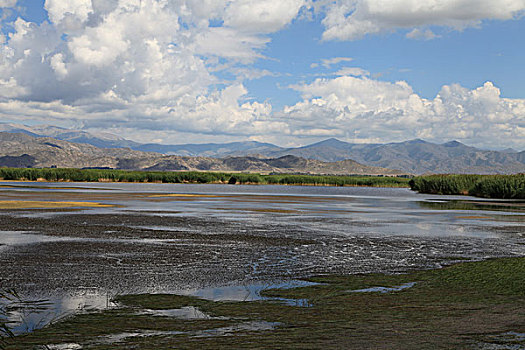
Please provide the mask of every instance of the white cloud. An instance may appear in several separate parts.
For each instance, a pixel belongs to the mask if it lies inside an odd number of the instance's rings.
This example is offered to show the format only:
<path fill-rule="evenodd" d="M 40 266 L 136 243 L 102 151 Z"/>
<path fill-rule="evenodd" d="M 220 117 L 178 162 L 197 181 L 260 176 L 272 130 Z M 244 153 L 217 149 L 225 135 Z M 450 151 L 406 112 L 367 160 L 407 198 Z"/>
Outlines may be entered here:
<path fill-rule="evenodd" d="M 230 66 L 240 63 L 250 63 L 263 56 L 259 53 L 270 40 L 263 35 L 281 29 L 296 16 L 304 1 L 296 0 L 277 5 L 281 2 L 246 0 L 233 3 L 228 0 L 221 1 L 185 0 L 168 1 L 164 0 L 74 0 L 70 1 L 46 0 L 45 5 L 50 21 L 38 25 L 19 18 L 13 23 L 14 31 L 3 44 L 1 49 L 4 53 L 0 59 L 0 79 L 3 87 L 10 87 L 9 97 L 48 102 L 59 100 L 72 105 L 88 105 L 90 98 L 100 108 L 110 109 L 117 100 L 117 107 L 147 101 L 154 103 L 168 105 L 175 99 L 187 93 L 195 97 L 208 94 L 209 85 L 218 82 L 213 73 L 213 66 L 226 61 Z M 210 27 L 209 21 L 223 19 L 226 24 L 221 27 Z"/>
<path fill-rule="evenodd" d="M 50 60 L 50 64 L 57 76 L 57 79 L 62 79 L 66 76 L 68 72 L 65 64 L 63 60 L 63 54 L 59 53 L 55 54 L 57 55 L 52 56 Z"/>
<path fill-rule="evenodd" d="M 234 29 L 221 27 L 211 28 L 205 32 L 197 34 L 192 47 L 196 53 L 209 56 L 216 56 L 236 60 L 247 63 L 251 62 L 257 58 L 264 57 L 257 52 L 268 43 L 269 39 L 263 37 L 240 33 Z"/>
<path fill-rule="evenodd" d="M 59 23 L 69 16 L 73 16 L 77 20 L 84 22 L 88 19 L 88 15 L 93 12 L 92 4 L 92 0 L 70 0 L 66 1 L 60 0 L 46 0 L 45 5 L 45 9 L 47 10 L 50 20 L 54 23 Z"/>
<path fill-rule="evenodd" d="M 274 77 L 278 76 L 279 75 L 268 70 L 253 69 L 247 68 L 242 68 L 236 67 L 234 68 L 229 69 L 229 73 L 230 72 L 236 76 L 238 80 L 242 81 L 247 80 L 254 80 L 269 76 Z"/>
<path fill-rule="evenodd" d="M 163 130 L 185 130 L 190 132 L 256 135 L 266 130 L 283 130 L 285 126 L 270 120 L 271 105 L 247 100 L 247 92 L 241 81 L 271 75 L 269 71 L 242 66 L 262 56 L 260 52 L 270 40 L 265 35 L 283 28 L 296 17 L 304 1 L 296 0 L 290 2 L 247 0 L 237 2 L 213 0 L 108 0 L 74 0 L 70 1 L 48 0 L 44 4 L 50 20 L 39 25 L 19 18 L 13 23 L 13 31 L 0 48 L 0 115 L 11 120 L 64 124 L 71 123 L 88 127 L 116 127 L 120 123 L 127 123 L 128 129 Z M 237 77 L 231 82 L 219 80 L 213 73 L 222 65 Z M 224 20 L 224 26 L 210 26 L 210 22 Z M 222 90 L 212 89 L 213 84 L 224 83 Z"/>
<path fill-rule="evenodd" d="M 322 59 L 320 63 L 316 63 L 311 64 L 310 66 L 311 68 L 315 68 L 319 66 L 319 64 L 320 64 L 325 68 L 329 69 L 330 68 L 334 65 L 336 65 L 342 62 L 349 62 L 353 61 L 353 58 L 347 57 L 332 57 L 334 58 Z"/>
<path fill-rule="evenodd" d="M 333 75 L 345 76 L 349 75 L 350 76 L 366 76 L 370 75 L 370 72 L 361 68 L 357 67 L 343 67 Z"/>
<path fill-rule="evenodd" d="M 0 8 L 7 8 L 14 7 L 16 5 L 17 1 L 18 0 L 0 0 Z"/>
<path fill-rule="evenodd" d="M 306 0 L 261 0 L 257 1 L 247 0 L 238 0 L 230 3 L 226 10 L 223 23 L 227 26 L 240 29 L 247 32 L 264 33 L 269 33 L 277 31 L 281 29 L 292 21 L 298 14 L 301 7 L 305 5 Z"/>
<path fill-rule="evenodd" d="M 524 128 L 525 122 L 525 100 L 501 98 L 499 89 L 489 82 L 473 90 L 467 89 L 458 85 L 445 85 L 433 100 L 425 99 L 416 94 L 406 82 L 389 83 L 362 77 L 343 76 L 332 79 L 318 79 L 310 84 L 297 85 L 292 87 L 303 94 L 304 100 L 292 106 L 286 107 L 283 112 L 285 119 L 294 121 L 290 123 L 292 133 L 303 133 L 308 129 L 325 130 L 340 130 L 331 135 L 350 139 L 354 141 L 364 140 L 398 141 L 417 138 L 439 141 L 454 139 L 462 140 L 468 144 L 487 147 L 504 145 L 521 149 L 525 148 Z"/>
<path fill-rule="evenodd" d="M 95 130 L 110 130 L 144 142 L 155 139 L 171 142 L 222 141 L 251 138 L 289 144 L 305 138 L 309 140 L 332 136 L 363 141 L 391 141 L 417 137 L 448 140 L 455 137 L 471 144 L 523 147 L 525 106 L 524 100 L 504 99 L 490 82 L 472 91 L 457 85 L 445 86 L 433 101 L 422 98 L 405 82 L 390 83 L 371 79 L 368 71 L 358 67 L 340 67 L 353 60 L 349 57 L 326 58 L 313 65 L 336 70 L 331 79 L 322 79 L 292 87 L 303 95 L 303 101 L 276 112 L 269 103 L 252 100 L 245 81 L 275 74 L 270 71 L 256 68 L 251 64 L 261 57 L 271 38 L 268 34 L 281 30 L 291 23 L 308 4 L 302 0 L 279 1 L 275 0 L 77 0 L 68 1 L 47 0 L 45 4 L 50 20 L 37 25 L 19 18 L 12 24 L 13 30 L 0 46 L 0 119 L 83 127 Z M 421 26 L 432 25 L 425 2 L 404 14 L 393 5 L 403 3 L 395 0 L 375 9 L 373 1 L 338 2 L 327 10 L 325 34 L 337 27 L 344 40 L 369 33 L 367 26 L 346 28 L 356 18 L 367 19 L 377 31 L 416 26 L 409 36 L 429 38 L 433 35 Z M 475 24 L 476 19 L 486 18 L 487 8 L 480 5 L 478 16 L 467 15 L 473 6 L 461 9 L 449 2 L 442 2 L 451 7 L 437 18 L 445 18 L 450 8 L 457 10 L 463 21 L 436 23 L 457 27 Z M 489 18 L 503 18 L 501 13 L 519 14 L 509 5 Z M 331 22 L 338 10 L 343 22 Z M 346 3 L 353 12 L 339 12 Z M 228 82 L 219 72 L 234 75 Z M 390 13 L 381 10 L 393 6 Z M 465 0 L 457 3 L 471 4 Z M 374 17 L 366 17 L 373 11 Z"/>
<path fill-rule="evenodd" d="M 428 29 L 424 30 L 422 30 L 418 28 L 414 28 L 413 30 L 406 34 L 406 37 L 410 39 L 423 40 L 431 40 L 440 37 L 440 36 L 435 34 L 435 33 Z"/>
<path fill-rule="evenodd" d="M 484 19 L 507 20 L 523 16 L 525 9 L 525 0 L 446 0 L 424 1 L 402 0 L 336 0 L 334 4 L 330 3 L 322 8 L 327 13 L 322 22 L 325 27 L 322 39 L 329 40 L 356 40 L 366 35 L 407 28 L 422 27 L 433 25 L 438 26 L 444 26 L 460 30 L 467 27 L 478 26 Z M 431 33 L 425 31 L 427 38 Z"/>

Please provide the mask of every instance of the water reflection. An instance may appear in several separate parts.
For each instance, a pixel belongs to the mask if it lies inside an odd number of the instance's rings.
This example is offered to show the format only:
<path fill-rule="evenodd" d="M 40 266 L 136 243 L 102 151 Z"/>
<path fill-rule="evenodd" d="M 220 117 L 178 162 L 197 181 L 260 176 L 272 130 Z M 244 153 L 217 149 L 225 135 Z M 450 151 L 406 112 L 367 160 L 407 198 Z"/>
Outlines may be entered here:
<path fill-rule="evenodd" d="M 348 292 L 357 293 L 367 293 L 371 292 L 388 293 L 402 291 L 402 290 L 410 288 L 416 285 L 416 282 L 408 282 L 410 283 L 406 283 L 399 286 L 389 287 L 381 287 L 381 286 L 355 290 L 351 290 Z"/>
<path fill-rule="evenodd" d="M 48 242 L 67 241 L 76 239 L 68 237 L 50 236 L 21 231 L 0 231 L 0 249 L 7 246 L 22 245 L 43 243 Z"/>
<path fill-rule="evenodd" d="M 200 310 L 199 308 L 192 306 L 186 306 L 181 308 L 175 309 L 163 309 L 159 310 L 145 309 L 140 311 L 139 314 L 145 314 L 157 316 L 170 317 L 181 319 L 190 320 L 216 319 L 227 319 L 223 317 L 213 317 Z"/>
<path fill-rule="evenodd" d="M 69 316 L 83 312 L 106 309 L 117 306 L 110 299 L 109 295 L 99 293 L 96 291 L 88 291 L 83 294 L 71 295 L 63 295 L 50 298 L 41 299 L 22 296 L 18 296 L 9 300 L 0 300 L 0 305 L 6 312 L 5 322 L 8 327 L 15 335 L 26 333 L 42 328 L 51 323 L 56 322 Z"/>
<path fill-rule="evenodd" d="M 74 295 L 67 294 L 43 299 L 16 295 L 14 298 L 0 300 L 0 306 L 5 312 L 3 320 L 11 331 L 16 335 L 31 332 L 75 314 L 118 307 L 113 301 L 109 293 L 105 293 L 101 290 L 88 290 Z M 277 288 L 286 289 L 316 285 L 317 283 L 299 280 L 292 280 L 278 283 L 261 283 L 204 288 L 169 292 L 174 294 L 194 296 L 208 300 L 217 301 L 251 301 L 264 300 L 277 301 L 291 306 L 304 307 L 312 306 L 306 299 L 293 299 L 261 296 L 261 292 L 266 289 L 272 289 Z M 172 317 L 191 320 L 206 319 L 225 319 L 221 317 L 213 317 L 192 306 L 187 306 L 177 309 L 155 310 L 145 309 L 138 312 L 159 316 Z M 127 337 L 136 335 L 124 335 Z"/>
<path fill-rule="evenodd" d="M 441 201 L 424 201 L 418 202 L 421 207 L 436 210 L 464 210 L 497 211 L 525 212 L 525 201 L 519 201 L 506 202 L 502 201 L 487 201 L 483 202 L 477 201 L 449 200 Z"/>
<path fill-rule="evenodd" d="M 258 283 L 204 288 L 195 290 L 180 291 L 179 294 L 188 295 L 199 297 L 207 300 L 218 301 L 247 301 L 268 300 L 272 300 L 281 302 L 291 306 L 307 307 L 310 306 L 309 302 L 305 299 L 294 299 L 271 297 L 262 296 L 261 291 L 269 289 L 288 289 L 318 285 L 318 283 L 301 280 L 292 280 L 278 283 Z"/>
<path fill-rule="evenodd" d="M 10 308 L 12 325 L 20 332 L 31 330 L 75 312 L 93 308 L 111 308 L 106 291 L 113 293 L 180 293 L 213 300 L 272 300 L 296 306 L 309 306 L 307 300 L 268 298 L 261 296 L 261 291 L 270 288 L 289 288 L 309 285 L 299 281 L 278 284 L 259 282 L 242 286 L 241 281 L 268 280 L 286 277 L 296 279 L 322 273 L 400 272 L 408 269 L 437 267 L 450 256 L 478 259 L 496 256 L 525 255 L 524 239 L 525 203 L 521 201 L 496 201 L 467 197 L 416 194 L 407 189 L 332 187 L 195 185 L 179 184 L 138 184 L 123 183 L 77 184 L 43 183 L 3 183 L 2 196 L 10 200 L 95 201 L 120 207 L 79 210 L 73 213 L 45 210 L 0 211 L 5 227 L 0 227 L 0 279 L 15 287 L 24 288 L 28 295 L 41 295 Z M 193 308 L 163 311 L 170 317 L 206 317 Z M 25 227 L 10 226 L 10 220 L 22 217 L 21 226 L 32 218 L 37 218 Z M 203 289 L 184 289 L 208 285 Z M 85 286 L 94 286 L 93 290 L 85 290 Z M 56 297 L 54 292 L 67 294 Z"/>

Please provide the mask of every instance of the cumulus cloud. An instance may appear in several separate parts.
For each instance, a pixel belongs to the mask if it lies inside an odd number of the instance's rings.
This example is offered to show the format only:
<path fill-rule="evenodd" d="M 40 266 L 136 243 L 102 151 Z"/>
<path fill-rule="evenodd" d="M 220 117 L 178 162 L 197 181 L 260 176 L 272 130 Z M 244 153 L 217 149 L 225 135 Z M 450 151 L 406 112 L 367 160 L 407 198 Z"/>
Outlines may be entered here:
<path fill-rule="evenodd" d="M 503 0 L 499 1 L 485 0 L 447 0 L 425 1 L 399 0 L 336 0 L 334 5 L 331 1 L 323 10 L 327 13 L 322 22 L 325 27 L 322 39 L 329 40 L 356 40 L 366 35 L 395 30 L 429 26 L 444 26 L 459 30 L 467 27 L 478 26 L 484 19 L 505 20 L 521 17 L 525 10 L 525 0 Z M 424 30 L 420 32 L 412 32 L 411 37 L 419 37 L 422 33 L 427 39 L 431 35 L 429 31 Z"/>
<path fill-rule="evenodd" d="M 247 0 L 238 0 L 230 3 L 226 10 L 224 18 L 224 25 L 240 29 L 244 31 L 259 33 L 269 33 L 277 31 L 281 29 L 292 21 L 298 14 L 301 7 L 305 5 L 306 1 L 302 0 L 261 0 L 257 1 Z"/>
<path fill-rule="evenodd" d="M 58 99 L 71 104 L 91 98 L 99 99 L 103 96 L 112 96 L 116 99 L 128 103 L 138 100 L 157 100 L 161 104 L 190 91 L 195 96 L 207 94 L 209 86 L 217 81 L 213 74 L 211 65 L 222 60 L 238 63 L 249 63 L 262 56 L 260 52 L 270 40 L 265 35 L 281 29 L 294 19 L 304 4 L 304 0 L 296 0 L 284 2 L 273 0 L 258 1 L 246 0 L 232 2 L 228 0 L 178 0 L 174 1 L 158 0 L 73 0 L 69 1 L 47 0 L 44 5 L 50 20 L 39 25 L 19 18 L 13 23 L 14 30 L 2 46 L 3 54 L 0 63 L 0 83 L 4 86 L 15 86 L 9 96 L 27 100 L 50 101 Z M 222 21 L 224 25 L 217 27 L 209 25 L 214 20 Z M 9 1 L 3 1 L 3 5 L 14 5 Z"/>
<path fill-rule="evenodd" d="M 309 84 L 296 85 L 291 87 L 302 93 L 304 100 L 292 106 L 286 107 L 283 112 L 286 117 L 294 121 L 292 133 L 313 128 L 320 130 L 338 130 L 332 135 L 351 139 L 358 142 L 363 140 L 398 141 L 417 138 L 439 141 L 458 139 L 472 145 L 485 146 L 495 146 L 503 144 L 521 149 L 525 146 L 525 100 L 501 98 L 499 89 L 489 82 L 478 88 L 471 90 L 456 84 L 444 86 L 433 100 L 423 98 L 414 92 L 411 86 L 402 81 L 392 83 L 361 77 L 343 76 L 332 79 L 318 79 Z"/>
<path fill-rule="evenodd" d="M 499 89 L 490 82 L 472 91 L 458 85 L 444 86 L 434 99 L 423 99 L 405 82 L 392 83 L 371 79 L 368 71 L 358 67 L 340 67 L 353 60 L 349 57 L 328 57 L 312 65 L 335 70 L 329 77 L 291 86 L 302 95 L 302 101 L 275 112 L 270 103 L 252 100 L 246 81 L 276 74 L 253 66 L 255 60 L 262 59 L 272 34 L 287 27 L 312 2 L 304 0 L 279 1 L 275 0 L 46 0 L 45 7 L 50 19 L 39 24 L 18 18 L 12 23 L 5 41 L 0 43 L 0 118 L 21 122 L 46 123 L 97 130 L 108 130 L 146 143 L 154 139 L 173 142 L 223 141 L 248 138 L 285 144 L 334 136 L 350 140 L 384 142 L 419 137 L 438 140 L 459 139 L 474 145 L 523 147 L 525 101 L 501 98 Z M 427 4 L 394 0 L 379 7 L 377 0 L 333 1 L 333 6 L 326 8 L 324 39 L 353 39 L 365 34 L 411 27 L 408 37 L 430 39 L 434 34 L 423 26 L 445 25 L 457 28 L 475 24 L 485 18 L 515 18 L 521 11 L 516 1 L 511 1 L 497 10 L 487 2 L 477 7 L 467 0 L 437 2 L 433 10 Z M 15 6 L 15 1 L 0 0 L 0 6 Z M 223 77 L 229 74 L 233 76 L 229 81 Z"/>
<path fill-rule="evenodd" d="M 47 0 L 45 3 L 45 9 L 47 10 L 50 20 L 54 23 L 59 23 L 69 16 L 72 16 L 76 19 L 83 22 L 87 20 L 90 13 L 93 12 L 92 4 L 91 0 L 71 0 L 67 1 L 59 0 Z"/>

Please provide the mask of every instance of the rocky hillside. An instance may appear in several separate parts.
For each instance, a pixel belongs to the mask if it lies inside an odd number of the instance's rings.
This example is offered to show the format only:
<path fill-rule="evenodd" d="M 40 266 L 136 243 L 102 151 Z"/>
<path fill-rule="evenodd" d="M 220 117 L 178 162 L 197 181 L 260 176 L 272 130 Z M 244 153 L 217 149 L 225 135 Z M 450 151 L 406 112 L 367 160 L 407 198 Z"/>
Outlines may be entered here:
<path fill-rule="evenodd" d="M 352 160 L 347 160 L 336 162 L 324 162 L 317 160 L 311 160 L 289 155 L 276 158 L 234 157 L 221 158 L 169 156 L 151 152 L 143 152 L 122 148 L 99 148 L 91 145 L 74 143 L 47 137 L 36 137 L 25 134 L 10 133 L 0 132 L 0 166 L 17 167 L 31 167 L 112 168 L 116 169 L 178 171 L 182 170 L 238 172 L 278 173 L 342 174 L 393 175 L 405 174 L 401 171 L 376 167 L 365 166 Z"/>
<path fill-rule="evenodd" d="M 289 154 L 307 158 L 313 158 L 328 161 L 337 161 L 345 159 L 352 159 L 360 163 L 372 166 L 401 169 L 406 172 L 418 174 L 429 173 L 449 173 L 500 174 L 525 172 L 525 152 L 514 152 L 507 150 L 503 152 L 482 150 L 468 146 L 456 141 L 439 144 L 432 143 L 421 140 L 414 140 L 396 143 L 382 144 L 352 144 L 334 139 L 329 139 L 321 142 L 303 147 L 281 150 L 277 152 L 270 152 L 265 156 L 278 157 L 284 154 Z"/>
<path fill-rule="evenodd" d="M 459 173 L 500 174 L 525 172 L 525 151 L 509 149 L 498 151 L 484 150 L 468 146 L 456 141 L 439 144 L 418 140 L 381 144 L 353 144 L 334 139 L 329 139 L 299 148 L 283 148 L 271 144 L 252 141 L 224 143 L 166 145 L 158 144 L 141 144 L 110 134 L 93 134 L 79 130 L 73 130 L 49 126 L 29 126 L 18 124 L 0 123 L 0 131 L 21 133 L 38 137 L 47 137 L 104 148 L 120 148 L 124 147 L 143 152 L 153 152 L 170 155 L 223 158 L 228 157 L 243 157 L 247 156 L 268 159 L 279 158 L 288 155 L 327 162 L 335 162 L 352 159 L 364 165 L 401 170 L 407 173 L 421 174 L 428 173 Z"/>
<path fill-rule="evenodd" d="M 115 168 L 118 164 L 118 158 L 127 158 L 148 157 L 148 153 L 121 148 L 109 149 L 103 149 L 91 145 L 64 141 L 48 137 L 36 137 L 25 134 L 11 133 L 0 132 L 0 166 L 31 167 L 70 167 L 74 168 L 93 167 L 106 167 Z M 154 157 L 159 156 L 151 154 Z"/>

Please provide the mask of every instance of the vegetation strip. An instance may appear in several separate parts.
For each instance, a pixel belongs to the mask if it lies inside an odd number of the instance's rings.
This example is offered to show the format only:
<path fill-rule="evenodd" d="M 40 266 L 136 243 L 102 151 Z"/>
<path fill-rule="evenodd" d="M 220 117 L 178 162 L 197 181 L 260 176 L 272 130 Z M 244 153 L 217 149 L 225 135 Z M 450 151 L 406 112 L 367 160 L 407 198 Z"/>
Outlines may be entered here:
<path fill-rule="evenodd" d="M 65 169 L 43 168 L 0 168 L 0 179 L 6 180 L 51 181 L 96 182 L 148 182 L 171 183 L 217 183 L 240 184 L 311 185 L 321 186 L 325 185 L 338 186 L 365 186 L 388 187 L 408 187 L 409 179 L 402 177 L 356 176 L 293 175 L 286 174 L 276 175 L 266 175 L 243 173 L 200 172 L 136 171 L 97 169 Z"/>
<path fill-rule="evenodd" d="M 418 271 L 400 275 L 387 275 L 381 274 L 315 277 L 310 280 L 323 284 L 292 289 L 277 289 L 264 291 L 265 296 L 293 299 L 308 299 L 310 307 L 292 306 L 273 301 L 235 302 L 216 302 L 193 297 L 165 294 L 126 295 L 116 298 L 120 308 L 77 315 L 34 332 L 6 340 L 6 349 L 36 349 L 55 344 L 74 343 L 85 349 L 195 349 L 221 349 L 244 348 L 258 349 L 279 348 L 295 349 L 316 348 L 334 349 L 349 348 L 427 349 L 444 348 L 480 348 L 487 345 L 525 346 L 525 338 L 519 337 L 525 330 L 525 257 L 493 259 L 479 262 L 467 262 L 436 270 Z M 174 310 L 192 306 L 210 318 L 183 319 L 143 310 Z M 387 287 L 375 292 L 350 292 L 372 287 Z M 265 324 L 273 327 L 249 329 L 246 324 Z M 218 333 L 214 336 L 214 330 L 228 329 L 228 333 Z M 411 288 L 399 288 L 409 284 Z"/>
<path fill-rule="evenodd" d="M 525 174 L 517 174 L 515 175 L 439 175 L 419 176 L 410 180 L 409 184 L 411 189 L 422 193 L 446 195 L 468 195 L 489 198 L 514 199 L 525 199 Z"/>

